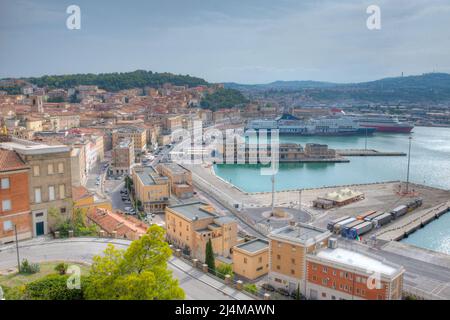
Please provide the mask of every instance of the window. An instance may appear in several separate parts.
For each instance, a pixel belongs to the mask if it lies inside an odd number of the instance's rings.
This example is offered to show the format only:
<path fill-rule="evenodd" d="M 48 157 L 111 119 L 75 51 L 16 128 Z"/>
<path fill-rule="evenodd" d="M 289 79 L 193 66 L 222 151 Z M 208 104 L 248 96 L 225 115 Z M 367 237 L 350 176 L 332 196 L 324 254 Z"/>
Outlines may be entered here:
<path fill-rule="evenodd" d="M 278 265 L 276 266 L 277 270 L 280 270 L 280 266 Z"/>
<path fill-rule="evenodd" d="M 3 200 L 2 203 L 2 209 L 3 211 L 7 211 L 11 210 L 11 200 Z"/>
<path fill-rule="evenodd" d="M 312 270 L 316 271 L 317 270 L 317 266 L 314 264 L 312 264 Z"/>
<path fill-rule="evenodd" d="M 322 292 L 322 297 L 325 298 L 327 297 L 325 296 L 327 296 L 325 292 Z"/>
<path fill-rule="evenodd" d="M 35 188 L 34 191 L 35 203 L 40 203 L 42 202 L 41 193 L 41 188 Z"/>
<path fill-rule="evenodd" d="M 259 263 L 262 263 L 262 257 L 259 257 L 258 260 Z"/>
<path fill-rule="evenodd" d="M 40 176 L 40 167 L 38 165 L 34 165 L 36 166 L 33 166 L 33 176 Z"/>
<path fill-rule="evenodd" d="M 292 252 L 296 252 L 296 246 L 292 246 L 291 250 Z"/>
<path fill-rule="evenodd" d="M 13 230 L 14 227 L 12 221 L 6 220 L 8 221 L 4 221 L 3 224 L 3 230 L 5 231 L 9 231 Z"/>
<path fill-rule="evenodd" d="M 54 186 L 49 186 L 49 201 L 54 201 L 55 199 L 55 190 Z"/>
<path fill-rule="evenodd" d="M 295 275 L 295 270 L 293 269 L 291 269 L 291 274 L 294 275 Z"/>
<path fill-rule="evenodd" d="M 291 260 L 291 263 L 295 265 L 295 259 L 293 257 Z"/>
<path fill-rule="evenodd" d="M 328 282 L 328 279 L 324 278 L 326 279 L 322 279 L 322 285 L 327 286 Z"/>
<path fill-rule="evenodd" d="M 277 259 L 280 260 L 281 258 L 281 256 L 279 255 L 277 255 Z"/>
<path fill-rule="evenodd" d="M 336 298 L 333 294 L 331 298 L 332 300 L 336 300 Z"/>
<path fill-rule="evenodd" d="M 64 163 L 58 163 L 58 173 L 64 173 Z"/>
<path fill-rule="evenodd" d="M 66 213 L 66 209 L 67 208 L 63 207 L 61 208 L 60 209 L 60 213 L 62 214 Z"/>
<path fill-rule="evenodd" d="M 59 197 L 60 199 L 64 199 L 65 197 L 65 185 L 61 184 L 63 185 L 59 185 Z"/>
<path fill-rule="evenodd" d="M 323 273 L 327 273 L 328 271 L 327 267 L 324 266 L 323 269 Z"/>
<path fill-rule="evenodd" d="M 336 270 L 333 270 L 332 274 L 334 275 L 332 276 L 336 276 L 337 274 Z"/>
<path fill-rule="evenodd" d="M 48 171 L 48 175 L 50 175 L 54 174 L 54 169 L 53 164 L 48 164 L 47 168 L 48 167 L 47 173 Z"/>
<path fill-rule="evenodd" d="M 10 182 L 9 178 L 2 178 L 1 181 L 1 189 L 9 189 L 10 187 Z"/>
<path fill-rule="evenodd" d="M 244 257 L 244 264 L 248 263 L 247 262 L 247 258 Z"/>

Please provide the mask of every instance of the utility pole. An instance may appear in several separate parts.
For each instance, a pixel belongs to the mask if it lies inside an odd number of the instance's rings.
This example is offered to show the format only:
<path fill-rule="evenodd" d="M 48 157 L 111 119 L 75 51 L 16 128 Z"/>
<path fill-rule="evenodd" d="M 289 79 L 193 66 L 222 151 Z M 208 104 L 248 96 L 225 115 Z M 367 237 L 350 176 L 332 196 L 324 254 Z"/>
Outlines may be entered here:
<path fill-rule="evenodd" d="M 18 241 L 17 226 L 18 225 L 14 224 L 15 235 L 16 247 L 17 259 L 18 271 L 20 274 L 20 265 L 19 248 Z"/>
<path fill-rule="evenodd" d="M 271 212 L 271 216 L 275 215 L 274 214 L 274 210 L 275 194 L 275 174 L 273 173 L 271 178 L 272 186 L 272 197 Z"/>
<path fill-rule="evenodd" d="M 408 156 L 407 173 L 406 190 L 406 194 L 408 194 L 409 190 L 409 184 L 410 166 L 410 160 L 411 148 L 412 138 L 410 135 L 409 140 L 409 147 Z"/>
<path fill-rule="evenodd" d="M 298 210 L 301 211 L 301 203 L 302 189 L 300 189 L 299 192 L 299 201 Z"/>

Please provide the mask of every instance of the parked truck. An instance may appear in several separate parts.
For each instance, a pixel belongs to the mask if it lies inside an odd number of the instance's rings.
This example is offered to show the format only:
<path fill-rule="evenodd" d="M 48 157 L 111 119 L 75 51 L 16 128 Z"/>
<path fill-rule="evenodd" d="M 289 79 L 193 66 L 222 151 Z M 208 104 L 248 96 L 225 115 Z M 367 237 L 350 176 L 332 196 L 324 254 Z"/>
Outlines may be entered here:
<path fill-rule="evenodd" d="M 373 229 L 373 223 L 369 221 L 365 221 L 355 226 L 349 230 L 347 237 L 351 239 L 355 239 L 360 236 L 363 235 Z"/>
<path fill-rule="evenodd" d="M 365 217 L 364 221 L 371 221 L 378 216 L 382 215 L 384 213 L 382 212 L 375 212 Z"/>
<path fill-rule="evenodd" d="M 393 218 L 394 219 L 395 219 L 406 214 L 408 211 L 408 207 L 405 205 L 401 205 L 395 208 L 390 212 Z"/>
<path fill-rule="evenodd" d="M 391 214 L 392 213 L 386 212 L 381 215 L 376 217 L 372 220 L 374 227 L 377 228 L 387 224 L 391 222 L 393 218 Z"/>
<path fill-rule="evenodd" d="M 406 206 L 408 207 L 408 211 L 411 211 L 416 209 L 421 206 L 423 202 L 421 198 L 417 198 L 417 199 L 410 201 Z"/>
<path fill-rule="evenodd" d="M 340 231 L 342 236 L 347 238 L 349 237 L 349 233 L 352 228 L 364 222 L 364 221 L 359 220 L 355 220 L 342 226 L 341 230 Z"/>
<path fill-rule="evenodd" d="M 378 211 L 370 211 L 366 212 L 357 216 L 356 218 L 359 220 L 364 220 L 366 217 L 371 215 L 377 212 Z"/>
<path fill-rule="evenodd" d="M 351 217 L 348 216 L 342 216 L 344 217 L 337 218 L 328 222 L 327 227 L 327 229 L 331 232 L 333 232 L 335 224 L 342 221 L 347 219 Z"/>
<path fill-rule="evenodd" d="M 356 220 L 357 219 L 353 217 L 349 217 L 351 218 L 348 218 L 335 224 L 333 230 L 334 233 L 338 234 L 342 233 L 341 232 L 342 227 L 349 223 L 350 223 Z"/>

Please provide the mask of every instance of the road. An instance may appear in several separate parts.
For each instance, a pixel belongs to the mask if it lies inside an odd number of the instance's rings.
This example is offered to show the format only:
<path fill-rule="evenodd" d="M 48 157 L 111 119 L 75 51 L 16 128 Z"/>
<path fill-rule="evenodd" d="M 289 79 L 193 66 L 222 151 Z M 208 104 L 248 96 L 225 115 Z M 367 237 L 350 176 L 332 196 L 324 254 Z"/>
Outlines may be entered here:
<path fill-rule="evenodd" d="M 20 259 L 27 259 L 31 262 L 56 261 L 65 261 L 82 262 L 90 264 L 94 255 L 101 254 L 109 243 L 114 244 L 117 248 L 124 249 L 130 244 L 130 241 L 118 239 L 80 238 L 53 240 L 39 238 L 31 240 L 20 242 Z M 199 270 L 194 268 L 182 260 L 174 257 L 169 262 L 169 267 L 173 272 L 174 277 L 178 279 L 180 285 L 186 293 L 186 299 L 191 300 L 251 300 L 251 298 L 243 293 L 225 285 L 217 280 Z M 17 261 L 16 253 L 14 245 L 0 247 L 0 270 L 16 267 Z"/>

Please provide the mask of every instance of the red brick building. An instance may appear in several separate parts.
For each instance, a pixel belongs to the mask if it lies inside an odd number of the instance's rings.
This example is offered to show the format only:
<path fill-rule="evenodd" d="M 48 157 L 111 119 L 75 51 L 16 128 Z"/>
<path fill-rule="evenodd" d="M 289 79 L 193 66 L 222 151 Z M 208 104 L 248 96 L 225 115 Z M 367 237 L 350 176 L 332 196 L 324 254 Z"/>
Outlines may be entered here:
<path fill-rule="evenodd" d="M 0 149 L 0 239 L 0 243 L 5 243 L 13 241 L 15 237 L 14 226 L 16 225 L 19 240 L 33 237 L 32 222 L 29 199 L 29 168 L 18 154 L 14 151 Z"/>

